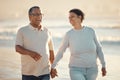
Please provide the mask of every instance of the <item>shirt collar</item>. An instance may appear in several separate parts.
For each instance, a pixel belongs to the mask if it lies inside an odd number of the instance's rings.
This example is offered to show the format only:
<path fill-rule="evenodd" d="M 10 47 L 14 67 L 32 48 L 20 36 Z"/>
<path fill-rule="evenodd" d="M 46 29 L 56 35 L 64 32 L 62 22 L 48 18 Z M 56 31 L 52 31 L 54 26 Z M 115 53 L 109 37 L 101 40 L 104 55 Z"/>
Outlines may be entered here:
<path fill-rule="evenodd" d="M 30 24 L 29 23 L 29 28 L 32 30 L 38 30 L 38 29 L 34 27 Z M 40 30 L 43 31 L 44 29 L 42 26 Z"/>

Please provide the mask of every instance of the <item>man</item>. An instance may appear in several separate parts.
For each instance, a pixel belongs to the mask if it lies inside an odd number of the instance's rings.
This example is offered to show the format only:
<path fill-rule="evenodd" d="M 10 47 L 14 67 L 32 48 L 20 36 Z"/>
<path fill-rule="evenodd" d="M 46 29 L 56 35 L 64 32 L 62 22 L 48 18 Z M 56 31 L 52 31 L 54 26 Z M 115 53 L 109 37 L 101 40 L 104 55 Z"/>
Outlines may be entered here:
<path fill-rule="evenodd" d="M 40 8 L 37 6 L 35 6 L 30 8 L 28 13 L 29 15 L 30 24 L 26 26 L 19 29 L 17 35 L 16 40 L 16 44 L 15 49 L 16 47 L 16 52 L 20 53 L 21 55 L 22 72 L 22 80 L 49 80 L 50 78 L 49 59 L 51 64 L 52 64 L 54 59 L 54 54 L 52 42 L 51 36 L 47 28 L 43 27 L 41 24 L 42 18 L 42 14 Z"/>

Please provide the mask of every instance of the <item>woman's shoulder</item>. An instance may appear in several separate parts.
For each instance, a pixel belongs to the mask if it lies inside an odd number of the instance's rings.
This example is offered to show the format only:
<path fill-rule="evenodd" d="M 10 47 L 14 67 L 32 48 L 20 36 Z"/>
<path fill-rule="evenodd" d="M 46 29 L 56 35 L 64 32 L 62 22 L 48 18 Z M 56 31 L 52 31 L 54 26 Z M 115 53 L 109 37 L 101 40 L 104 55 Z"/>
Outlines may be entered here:
<path fill-rule="evenodd" d="M 94 32 L 94 29 L 93 28 L 88 26 L 83 26 L 87 29 L 85 30 L 92 31 Z"/>
<path fill-rule="evenodd" d="M 71 29 L 67 31 L 66 34 L 68 34 L 68 35 L 72 33 L 73 31 L 73 29 Z"/>
<path fill-rule="evenodd" d="M 64 35 L 64 36 L 69 37 L 72 33 L 73 29 L 71 29 L 67 31 Z"/>

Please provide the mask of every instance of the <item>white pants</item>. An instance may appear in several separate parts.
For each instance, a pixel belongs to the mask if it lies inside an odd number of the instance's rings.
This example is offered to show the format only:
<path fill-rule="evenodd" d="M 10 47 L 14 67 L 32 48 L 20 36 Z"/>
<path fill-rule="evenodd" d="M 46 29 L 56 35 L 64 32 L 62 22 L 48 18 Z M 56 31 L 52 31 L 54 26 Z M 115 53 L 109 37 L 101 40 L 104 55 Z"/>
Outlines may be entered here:
<path fill-rule="evenodd" d="M 71 80 L 96 80 L 98 73 L 98 67 L 84 68 L 75 67 L 71 67 L 70 70 L 70 76 Z"/>

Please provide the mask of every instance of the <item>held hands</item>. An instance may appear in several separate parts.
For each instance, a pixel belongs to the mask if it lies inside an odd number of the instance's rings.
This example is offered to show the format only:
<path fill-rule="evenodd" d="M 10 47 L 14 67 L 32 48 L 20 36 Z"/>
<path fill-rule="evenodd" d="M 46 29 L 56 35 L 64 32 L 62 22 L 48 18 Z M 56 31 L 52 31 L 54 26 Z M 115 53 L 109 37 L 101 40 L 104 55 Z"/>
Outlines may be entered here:
<path fill-rule="evenodd" d="M 102 67 L 101 72 L 102 70 L 102 75 L 103 77 L 107 75 L 106 74 L 107 72 L 105 67 Z"/>
<path fill-rule="evenodd" d="M 57 70 L 52 68 L 51 69 L 51 73 L 50 71 L 51 78 L 54 78 L 59 75 L 57 75 Z"/>

